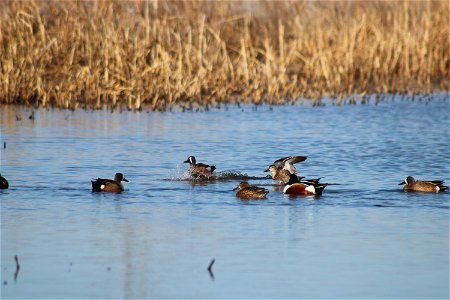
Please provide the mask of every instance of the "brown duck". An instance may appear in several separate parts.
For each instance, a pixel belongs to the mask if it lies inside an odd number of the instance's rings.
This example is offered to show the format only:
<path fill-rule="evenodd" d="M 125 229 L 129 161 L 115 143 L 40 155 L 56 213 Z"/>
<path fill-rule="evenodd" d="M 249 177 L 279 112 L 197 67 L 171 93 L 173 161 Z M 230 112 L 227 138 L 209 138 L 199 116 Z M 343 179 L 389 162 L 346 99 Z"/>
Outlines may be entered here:
<path fill-rule="evenodd" d="M 213 172 L 216 168 L 215 166 L 211 166 L 206 164 L 196 162 L 196 158 L 193 156 L 189 156 L 187 160 L 183 162 L 185 163 L 189 163 L 190 164 L 189 169 L 189 173 L 192 177 L 197 178 L 209 178 L 213 176 Z"/>
<path fill-rule="evenodd" d="M 123 186 L 122 181 L 129 182 L 124 176 L 122 173 L 116 173 L 114 179 L 115 180 L 98 178 L 94 181 L 91 181 L 92 185 L 92 192 L 104 192 L 119 193 L 124 191 L 124 187 Z"/>
<path fill-rule="evenodd" d="M 415 180 L 412 176 L 408 176 L 404 181 L 399 184 L 400 185 L 405 185 L 402 190 L 409 192 L 409 191 L 418 192 L 438 192 L 445 191 L 449 187 L 444 185 L 444 181 L 439 180 L 429 181 L 423 181 Z"/>
<path fill-rule="evenodd" d="M 237 190 L 236 196 L 239 198 L 244 199 L 250 200 L 251 199 L 264 199 L 269 192 L 268 190 L 263 188 L 251 185 L 247 182 L 242 182 L 233 190 Z"/>
<path fill-rule="evenodd" d="M 288 156 L 277 160 L 263 172 L 271 172 L 272 179 L 277 180 L 283 183 L 287 183 L 290 179 L 290 174 L 297 174 L 297 170 L 293 164 L 304 161 L 308 158 L 305 156 Z"/>

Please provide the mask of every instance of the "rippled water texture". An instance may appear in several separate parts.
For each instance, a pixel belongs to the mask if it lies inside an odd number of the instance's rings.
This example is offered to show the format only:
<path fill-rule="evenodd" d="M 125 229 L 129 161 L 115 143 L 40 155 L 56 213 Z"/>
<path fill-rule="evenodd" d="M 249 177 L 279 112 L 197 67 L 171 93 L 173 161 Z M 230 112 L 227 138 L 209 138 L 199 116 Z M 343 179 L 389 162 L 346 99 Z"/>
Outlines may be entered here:
<path fill-rule="evenodd" d="M 1 298 L 449 298 L 449 192 L 438 194 L 404 193 L 398 184 L 408 175 L 424 179 L 445 179 L 449 184 L 449 102 L 446 95 L 438 95 L 429 100 L 393 99 L 376 104 L 313 107 L 307 104 L 277 107 L 236 107 L 197 113 L 169 113 L 37 110 L 33 121 L 29 119 L 30 109 L 1 106 L 1 173 L 10 181 L 10 189 L 1 191 Z M 279 192 L 263 171 L 275 160 L 286 155 L 307 155 L 308 159 L 298 165 L 300 174 L 309 177 L 325 176 L 322 181 L 335 184 L 327 187 L 322 197 L 288 197 Z M 208 183 L 184 181 L 187 165 L 182 163 L 190 155 L 195 155 L 200 162 L 216 165 L 223 179 Z M 93 177 L 112 178 L 115 172 L 123 172 L 129 181 L 123 194 L 92 194 L 90 181 Z M 233 175 L 249 176 L 251 182 L 272 190 L 265 201 L 240 201 L 231 190 L 242 180 Z M 20 271 L 16 274 L 15 254 L 19 259 Z M 213 258 L 212 275 L 206 269 Z"/>

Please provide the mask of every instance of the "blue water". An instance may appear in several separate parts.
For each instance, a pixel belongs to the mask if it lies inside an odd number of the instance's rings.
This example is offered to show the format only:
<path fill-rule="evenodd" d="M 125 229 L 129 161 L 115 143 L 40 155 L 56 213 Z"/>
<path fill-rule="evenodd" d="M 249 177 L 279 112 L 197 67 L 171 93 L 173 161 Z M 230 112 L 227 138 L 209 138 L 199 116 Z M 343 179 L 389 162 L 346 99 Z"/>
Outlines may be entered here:
<path fill-rule="evenodd" d="M 312 107 L 308 104 L 273 107 L 231 107 L 205 112 L 130 112 L 35 110 L 35 120 L 29 120 L 30 109 L 5 105 L 1 107 L 1 174 L 10 181 L 10 189 L 0 191 L 1 209 L 1 298 L 403 298 L 449 298 L 449 192 L 437 194 L 403 193 L 399 184 L 408 174 L 421 179 L 443 179 L 450 183 L 449 101 L 446 95 L 437 95 L 427 100 L 391 99 L 375 104 Z M 275 160 L 286 155 L 307 155 L 309 159 L 297 165 L 300 174 L 309 177 L 325 177 L 321 181 L 331 183 L 320 197 L 288 197 L 279 192 L 263 171 Z M 194 154 L 198 161 L 216 165 L 220 180 L 208 183 L 185 180 L 187 166 L 182 162 Z M 241 180 L 232 175 L 249 176 L 250 182 L 272 190 L 265 201 L 240 201 L 232 190 Z M 92 194 L 90 178 L 112 178 L 116 172 L 123 172 L 129 181 L 123 194 Z M 20 271 L 16 274 L 15 254 L 19 259 Z M 212 275 L 206 270 L 213 257 Z"/>

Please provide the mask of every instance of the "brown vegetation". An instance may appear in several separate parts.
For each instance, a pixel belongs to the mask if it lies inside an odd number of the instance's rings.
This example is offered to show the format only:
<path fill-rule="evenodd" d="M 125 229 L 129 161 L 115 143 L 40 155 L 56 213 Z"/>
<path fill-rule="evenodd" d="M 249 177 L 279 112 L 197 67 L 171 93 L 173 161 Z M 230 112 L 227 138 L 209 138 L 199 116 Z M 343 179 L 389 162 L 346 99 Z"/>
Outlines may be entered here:
<path fill-rule="evenodd" d="M 316 99 L 326 95 L 340 99 L 348 95 L 363 95 L 377 93 L 428 93 L 438 90 L 449 90 L 449 1 L 360 1 L 356 2 L 242 1 L 1 1 L 0 6 L 0 103 L 10 103 L 68 108 L 110 106 L 125 105 L 131 109 L 147 105 L 152 109 L 163 110 L 176 106 L 188 109 L 238 102 L 280 104 L 300 98 Z"/>

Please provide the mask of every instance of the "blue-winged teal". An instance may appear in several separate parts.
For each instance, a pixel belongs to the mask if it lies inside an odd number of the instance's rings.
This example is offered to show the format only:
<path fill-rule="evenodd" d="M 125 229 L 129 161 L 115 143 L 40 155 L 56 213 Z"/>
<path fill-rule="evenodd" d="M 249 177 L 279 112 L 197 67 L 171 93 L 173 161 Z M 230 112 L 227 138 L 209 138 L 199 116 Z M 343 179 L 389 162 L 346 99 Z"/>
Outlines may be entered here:
<path fill-rule="evenodd" d="M 247 182 L 242 182 L 233 190 L 237 190 L 236 196 L 239 198 L 244 199 L 264 199 L 269 192 L 267 189 L 251 185 Z"/>
<path fill-rule="evenodd" d="M 296 174 L 297 170 L 293 164 L 304 161 L 308 158 L 305 156 L 289 156 L 277 160 L 263 172 L 271 172 L 272 179 L 277 180 L 283 183 L 288 183 L 291 174 Z"/>
<path fill-rule="evenodd" d="M 324 189 L 327 185 L 326 183 L 321 184 L 321 183 L 316 182 L 318 183 L 311 182 L 310 184 L 306 183 L 301 183 L 298 179 L 298 178 L 295 174 L 291 174 L 289 182 L 286 185 L 283 190 L 283 193 L 287 194 L 296 195 L 321 195 Z"/>
<path fill-rule="evenodd" d="M 216 168 L 216 167 L 201 163 L 196 163 L 196 160 L 194 156 L 189 156 L 187 160 L 183 162 L 185 163 L 189 163 L 190 165 L 189 169 L 189 173 L 192 177 L 197 178 L 207 178 L 211 177 L 213 172 Z"/>
<path fill-rule="evenodd" d="M 2 177 L 0 173 L 0 189 L 8 189 L 9 187 L 8 181 L 3 177 Z"/>
<path fill-rule="evenodd" d="M 448 188 L 449 187 L 444 185 L 444 181 L 439 180 L 431 181 L 423 181 L 415 180 L 412 176 L 408 176 L 404 181 L 399 184 L 400 185 L 405 185 L 403 188 L 404 191 L 428 192 L 439 192 L 448 189 Z"/>
<path fill-rule="evenodd" d="M 92 192 L 106 192 L 119 193 L 124 191 L 124 187 L 123 186 L 122 181 L 129 182 L 124 176 L 122 173 L 116 173 L 114 179 L 115 180 L 98 178 L 94 181 L 91 181 L 92 185 Z"/>

